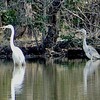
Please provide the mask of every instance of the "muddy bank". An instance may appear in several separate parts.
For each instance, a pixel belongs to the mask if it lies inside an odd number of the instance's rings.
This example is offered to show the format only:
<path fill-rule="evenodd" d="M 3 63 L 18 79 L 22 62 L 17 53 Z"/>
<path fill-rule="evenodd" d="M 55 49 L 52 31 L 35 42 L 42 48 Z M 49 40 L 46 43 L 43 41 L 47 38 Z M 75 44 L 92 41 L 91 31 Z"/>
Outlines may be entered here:
<path fill-rule="evenodd" d="M 70 59 L 84 58 L 88 58 L 85 55 L 85 54 L 82 48 L 82 44 L 81 42 L 76 45 L 75 43 L 74 45 L 75 42 L 72 43 L 68 41 L 61 41 L 57 42 L 57 44 L 52 48 L 46 48 L 40 43 L 37 47 L 34 42 L 35 41 L 29 41 L 25 42 L 21 41 L 15 41 L 14 44 L 20 48 L 21 48 L 21 49 L 23 52 L 26 58 L 27 59 L 42 58 L 55 57 L 53 58 L 62 57 L 66 57 Z M 1 44 L 0 47 L 0 59 L 11 59 L 11 55 L 12 53 L 9 43 L 9 41 L 5 41 L 7 42 Z M 96 48 L 99 53 L 100 53 L 100 50 L 98 45 Z"/>

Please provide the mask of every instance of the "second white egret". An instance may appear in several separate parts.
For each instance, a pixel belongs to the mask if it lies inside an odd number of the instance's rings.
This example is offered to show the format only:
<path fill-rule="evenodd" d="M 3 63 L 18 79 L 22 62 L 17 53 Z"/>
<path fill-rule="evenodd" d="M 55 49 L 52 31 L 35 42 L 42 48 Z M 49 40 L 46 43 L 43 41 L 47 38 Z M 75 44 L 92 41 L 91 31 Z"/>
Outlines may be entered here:
<path fill-rule="evenodd" d="M 95 48 L 90 45 L 87 45 L 86 41 L 87 33 L 86 35 L 86 30 L 84 29 L 80 29 L 82 30 L 78 30 L 76 31 L 80 32 L 84 34 L 83 41 L 83 49 L 87 57 L 92 60 L 95 59 L 100 59 L 100 55 L 99 54 L 96 50 Z"/>

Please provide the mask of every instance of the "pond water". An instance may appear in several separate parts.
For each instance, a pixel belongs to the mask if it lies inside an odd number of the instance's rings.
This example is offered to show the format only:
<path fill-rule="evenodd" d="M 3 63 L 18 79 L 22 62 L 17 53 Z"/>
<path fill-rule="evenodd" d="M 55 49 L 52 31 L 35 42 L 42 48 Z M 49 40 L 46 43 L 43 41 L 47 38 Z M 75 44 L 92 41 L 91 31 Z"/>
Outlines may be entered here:
<path fill-rule="evenodd" d="M 100 62 L 99 60 L 95 61 L 82 60 L 74 59 L 76 60 L 60 59 L 40 59 L 42 60 L 32 61 L 26 61 L 26 66 L 13 66 L 13 62 L 12 61 L 8 61 L 0 60 L 0 100 L 99 100 L 100 98 Z"/>

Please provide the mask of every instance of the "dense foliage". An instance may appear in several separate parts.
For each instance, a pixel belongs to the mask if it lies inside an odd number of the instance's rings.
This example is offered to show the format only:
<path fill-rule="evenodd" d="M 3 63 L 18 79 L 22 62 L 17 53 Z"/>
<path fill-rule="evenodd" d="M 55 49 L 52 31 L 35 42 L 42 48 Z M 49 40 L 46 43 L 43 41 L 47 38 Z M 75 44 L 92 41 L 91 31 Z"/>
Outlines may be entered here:
<path fill-rule="evenodd" d="M 41 34 L 41 38 L 43 41 L 46 37 L 47 39 L 44 43 L 46 42 L 47 44 L 48 37 L 50 37 L 57 38 L 49 40 L 49 42 L 52 40 L 54 42 L 57 40 L 58 36 L 63 39 L 67 39 L 74 38 L 74 31 L 79 28 L 85 28 L 90 35 L 93 36 L 98 37 L 98 36 L 100 29 L 100 4 L 99 0 L 3 0 L 1 1 L 0 2 L 0 25 L 11 24 L 12 24 L 15 26 L 21 26 L 27 28 L 28 31 L 25 33 L 29 34 L 33 32 L 33 33 L 37 33 Z M 38 35 L 34 34 L 35 38 L 35 40 L 37 40 L 37 36 Z M 57 34 L 57 36 L 55 35 L 52 34 Z M 30 31 L 28 30 L 33 29 Z M 49 33 L 49 36 L 48 35 Z"/>

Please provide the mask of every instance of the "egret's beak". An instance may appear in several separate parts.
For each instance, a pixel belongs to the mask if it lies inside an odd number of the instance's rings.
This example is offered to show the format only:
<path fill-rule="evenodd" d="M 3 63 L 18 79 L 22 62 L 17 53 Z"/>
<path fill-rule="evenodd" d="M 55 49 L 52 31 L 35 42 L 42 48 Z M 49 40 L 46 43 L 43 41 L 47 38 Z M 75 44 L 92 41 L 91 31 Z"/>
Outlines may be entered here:
<path fill-rule="evenodd" d="M 83 35 L 83 34 L 81 30 L 76 30 L 76 33 L 82 35 Z"/>
<path fill-rule="evenodd" d="M 76 30 L 76 32 L 81 32 L 81 30 Z"/>
<path fill-rule="evenodd" d="M 81 30 L 76 30 L 76 33 L 84 34 L 83 33 Z"/>
<path fill-rule="evenodd" d="M 79 30 L 74 31 L 77 33 L 78 33 L 82 32 Z"/>

